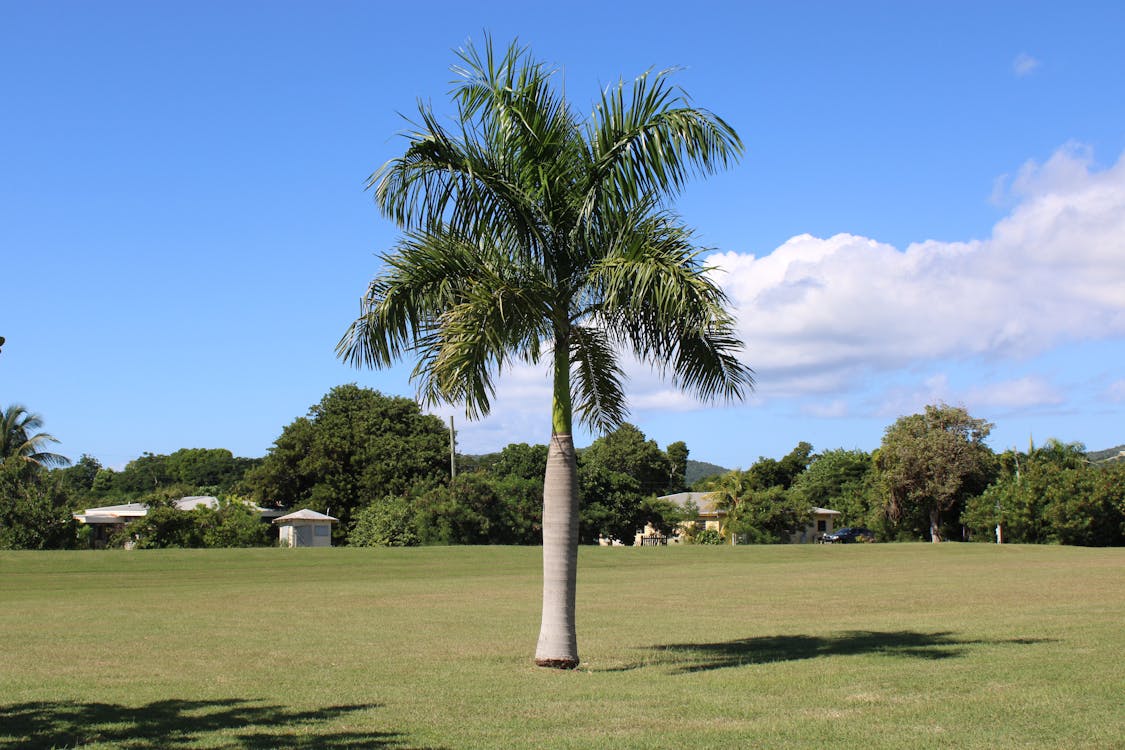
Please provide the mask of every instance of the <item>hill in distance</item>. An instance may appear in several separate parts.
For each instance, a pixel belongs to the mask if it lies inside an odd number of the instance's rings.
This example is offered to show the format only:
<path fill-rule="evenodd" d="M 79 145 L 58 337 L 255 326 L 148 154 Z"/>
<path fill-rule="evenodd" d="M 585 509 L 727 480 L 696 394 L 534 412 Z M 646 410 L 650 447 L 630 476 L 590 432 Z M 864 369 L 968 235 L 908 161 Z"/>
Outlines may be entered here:
<path fill-rule="evenodd" d="M 728 473 L 731 470 L 712 463 L 695 460 L 688 458 L 685 475 L 685 481 L 688 486 L 692 486 L 701 479 L 712 477 Z"/>
<path fill-rule="evenodd" d="M 1118 445 L 1116 447 L 1104 450 L 1087 452 L 1086 456 L 1091 463 L 1113 463 L 1125 461 L 1125 445 Z"/>

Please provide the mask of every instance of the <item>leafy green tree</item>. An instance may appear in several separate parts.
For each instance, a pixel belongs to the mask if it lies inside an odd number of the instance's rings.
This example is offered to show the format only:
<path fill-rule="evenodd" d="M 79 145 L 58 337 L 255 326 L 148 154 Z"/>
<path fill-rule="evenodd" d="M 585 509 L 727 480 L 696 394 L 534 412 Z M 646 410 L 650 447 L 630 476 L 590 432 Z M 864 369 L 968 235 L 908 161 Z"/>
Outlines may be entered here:
<path fill-rule="evenodd" d="M 1002 475 L 981 495 L 968 501 L 961 520 L 980 539 L 991 540 L 995 526 L 1001 525 L 1004 541 L 1022 543 L 1055 543 L 1091 546 L 1113 546 L 1125 543 L 1125 465 L 1092 466 L 1086 463 L 1080 444 L 1064 444 L 1051 440 L 1041 449 L 1033 449 L 1026 454 L 1009 451 L 1001 455 Z"/>
<path fill-rule="evenodd" d="M 36 463 L 29 461 L 24 456 L 14 455 L 0 460 L 0 549 L 56 549 L 73 547 L 76 540 L 76 524 L 69 509 L 70 497 L 62 483 Z"/>
<path fill-rule="evenodd" d="M 97 497 L 103 497 L 112 494 L 117 484 L 118 473 L 110 468 L 101 468 L 95 475 L 91 488 L 91 493 Z"/>
<path fill-rule="evenodd" d="M 164 461 L 168 473 L 174 481 L 200 488 L 206 488 L 217 494 L 227 494 L 248 470 L 259 463 L 261 459 L 253 459 L 236 457 L 227 449 L 184 448 L 168 455 Z"/>
<path fill-rule="evenodd" d="M 698 515 L 698 507 L 691 509 L 686 509 L 671 501 L 651 495 L 642 499 L 639 509 L 639 516 L 643 524 L 651 524 L 657 531 L 666 536 L 672 536 L 684 521 L 694 521 Z"/>
<path fill-rule="evenodd" d="M 218 497 L 218 508 L 198 507 L 188 512 L 195 516 L 195 522 L 201 526 L 203 546 L 211 548 L 236 548 L 268 546 L 271 542 L 269 525 L 264 521 L 250 499 L 237 496 Z"/>
<path fill-rule="evenodd" d="M 671 494 L 686 491 L 688 487 L 687 476 L 689 449 L 685 442 L 678 441 L 669 444 L 665 451 L 669 466 L 669 482 L 665 492 Z"/>
<path fill-rule="evenodd" d="M 881 508 L 875 488 L 875 479 L 871 454 L 861 450 L 851 450 L 837 449 L 824 452 L 814 457 L 808 468 L 795 479 L 791 487 L 792 495 L 809 507 L 822 507 L 838 511 L 842 514 L 838 525 L 870 525 L 872 511 Z"/>
<path fill-rule="evenodd" d="M 11 404 L 0 413 L 0 460 L 14 457 L 46 468 L 67 466 L 71 461 L 66 457 L 47 450 L 49 444 L 58 443 L 58 439 L 47 433 L 38 431 L 43 425 L 43 420 L 40 415 L 28 412 L 25 406 L 17 404 Z"/>
<path fill-rule="evenodd" d="M 410 547 L 420 545 L 420 539 L 413 502 L 410 497 L 405 496 L 389 496 L 374 502 L 359 510 L 355 515 L 355 523 L 348 536 L 348 545 L 367 547 L 379 546 L 396 547 Z"/>
<path fill-rule="evenodd" d="M 483 473 L 460 474 L 446 486 L 438 486 L 424 493 L 417 501 L 417 524 L 423 543 L 436 544 L 511 544 L 511 523 L 505 506 L 498 498 L 494 486 Z"/>
<path fill-rule="evenodd" d="M 780 486 L 775 485 L 767 489 L 753 490 L 739 505 L 728 525 L 731 532 L 752 544 L 780 544 L 789 543 L 791 535 L 805 528 L 811 517 L 811 507 Z"/>
<path fill-rule="evenodd" d="M 630 474 L 612 469 L 600 463 L 593 462 L 580 464 L 578 472 L 578 487 L 581 500 L 579 514 L 579 540 L 583 543 L 596 543 L 601 536 L 622 541 L 632 539 L 637 529 L 642 526 L 641 505 L 645 497 L 636 478 Z"/>
<path fill-rule="evenodd" d="M 446 478 L 448 470 L 448 430 L 439 418 L 423 414 L 417 403 L 407 398 L 386 396 L 378 392 L 351 384 L 335 387 L 303 417 L 286 426 L 261 464 L 247 473 L 244 481 L 259 504 L 294 508 L 306 507 L 333 515 L 340 520 L 338 534 L 345 534 L 352 524 L 354 512 L 381 497 L 405 493 L 418 482 L 434 482 Z"/>
<path fill-rule="evenodd" d="M 752 384 L 750 371 L 737 359 L 738 342 L 723 293 L 702 264 L 690 233 L 660 201 L 676 193 L 692 174 L 713 172 L 734 162 L 743 148 L 734 130 L 710 112 L 690 106 L 662 72 L 607 88 L 585 123 L 553 87 L 553 71 L 515 45 L 496 57 L 489 39 L 483 54 L 471 47 L 460 51 L 459 81 L 452 94 L 458 108 L 458 126 L 448 131 L 425 104 L 404 156 L 390 161 L 370 178 L 379 208 L 406 231 L 395 251 L 383 257 L 387 269 L 371 283 L 360 315 L 336 349 L 348 363 L 385 368 L 409 353 L 418 356 L 414 375 L 424 402 L 464 403 L 469 418 L 489 413 L 495 378 L 516 359 L 550 363 L 553 377 L 551 436 L 544 486 L 544 615 L 535 659 L 538 665 L 571 668 L 579 662 L 574 624 L 579 516 L 577 470 L 572 428 L 574 415 L 598 432 L 620 426 L 627 414 L 619 349 L 669 370 L 675 382 L 705 398 L 740 398 Z"/>
<path fill-rule="evenodd" d="M 666 491 L 671 481 L 671 465 L 667 456 L 653 440 L 647 440 L 643 432 L 631 424 L 625 423 L 595 441 L 587 448 L 579 452 L 578 461 L 580 477 L 585 466 L 599 466 L 609 471 L 627 475 L 635 479 L 637 490 L 642 496 L 662 494 Z"/>
<path fill-rule="evenodd" d="M 484 457 L 481 467 L 489 473 L 498 477 L 506 477 L 511 476 L 542 481 L 546 469 L 548 449 L 546 445 L 529 445 L 524 443 L 506 445 L 499 453 Z"/>
<path fill-rule="evenodd" d="M 799 475 L 805 471 L 811 460 L 812 445 L 806 442 L 800 442 L 791 452 L 781 459 L 777 460 L 761 456 L 748 470 L 749 480 L 753 489 L 764 490 L 774 487 L 789 488 Z"/>
<path fill-rule="evenodd" d="M 151 504 L 145 516 L 129 523 L 111 544 L 120 545 L 130 542 L 138 549 L 181 548 L 201 548 L 205 546 L 203 525 L 198 522 L 198 514 L 194 511 L 185 511 L 172 506 Z"/>
<path fill-rule="evenodd" d="M 873 458 L 883 487 L 885 507 L 891 520 L 899 520 L 913 513 L 927 518 L 931 542 L 942 542 L 942 514 L 954 510 L 958 519 L 967 499 L 983 491 L 991 481 L 995 468 L 995 456 L 984 442 L 993 425 L 984 420 L 972 418 L 965 409 L 942 404 L 926 406 L 924 413 L 901 417 L 887 429 L 880 448 Z"/>
<path fill-rule="evenodd" d="M 715 508 L 724 512 L 721 522 L 722 534 L 733 542 L 736 536 L 753 544 L 787 543 L 791 535 L 804 527 L 810 517 L 811 506 L 779 484 L 762 488 L 762 474 L 753 472 L 753 468 L 745 471 L 736 470 L 727 473 L 710 484 L 710 491 Z M 767 462 L 772 473 L 780 462 L 762 458 L 758 463 Z"/>
<path fill-rule="evenodd" d="M 505 477 L 498 477 L 491 480 L 498 500 L 504 507 L 508 538 L 506 543 L 524 545 L 539 545 L 542 541 L 542 509 L 543 479 L 542 475 L 531 478 L 510 475 Z"/>
<path fill-rule="evenodd" d="M 168 468 L 167 456 L 146 452 L 129 462 L 124 468 L 113 477 L 113 487 L 116 491 L 133 496 L 137 496 L 153 492 L 176 483 L 176 479 Z"/>
<path fill-rule="evenodd" d="M 98 474 L 103 468 L 96 458 L 84 454 L 71 466 L 66 468 L 58 469 L 53 472 L 67 492 L 76 502 L 83 503 L 87 497 L 93 494 L 93 488 Z"/>

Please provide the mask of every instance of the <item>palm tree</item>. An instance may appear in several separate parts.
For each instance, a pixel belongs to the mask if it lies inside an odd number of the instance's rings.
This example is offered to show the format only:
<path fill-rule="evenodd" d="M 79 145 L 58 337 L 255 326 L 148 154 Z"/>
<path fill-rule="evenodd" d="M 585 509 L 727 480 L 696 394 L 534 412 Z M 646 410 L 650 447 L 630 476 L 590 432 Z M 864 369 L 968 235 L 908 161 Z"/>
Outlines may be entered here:
<path fill-rule="evenodd" d="M 731 544 L 735 544 L 735 534 L 732 527 L 737 526 L 743 502 L 748 499 L 753 490 L 751 479 L 749 473 L 739 470 L 733 470 L 723 475 L 712 484 L 710 498 L 716 511 L 722 512 L 724 516 L 720 519 L 721 533 L 725 536 L 729 537 Z"/>
<path fill-rule="evenodd" d="M 23 405 L 12 404 L 0 414 L 2 421 L 0 428 L 0 460 L 15 457 L 43 467 L 60 467 L 70 465 L 70 460 L 64 456 L 45 450 L 47 444 L 60 442 L 48 433 L 37 432 L 43 425 L 42 417 L 37 414 L 29 413 Z"/>
<path fill-rule="evenodd" d="M 357 318 L 337 345 L 337 355 L 356 366 L 387 367 L 409 352 L 417 358 L 412 377 L 424 403 L 463 403 L 470 419 L 488 414 L 497 376 L 516 361 L 551 363 L 553 375 L 552 429 L 545 480 L 543 520 L 543 616 L 535 663 L 568 669 L 578 665 L 575 613 L 578 524 L 576 462 L 572 428 L 574 416 L 592 429 L 607 432 L 624 422 L 626 411 L 620 348 L 670 374 L 674 382 L 706 399 L 740 399 L 753 384 L 752 372 L 735 357 L 740 348 L 723 294 L 700 260 L 689 231 L 661 202 L 694 174 L 710 173 L 735 161 L 743 148 L 734 130 L 712 113 L 691 107 L 663 73 L 641 75 L 629 89 L 623 81 L 605 90 L 588 121 L 582 121 L 552 87 L 553 72 L 514 43 L 498 59 L 488 39 L 482 55 L 471 45 L 459 51 L 458 82 L 452 93 L 459 114 L 454 129 L 445 129 L 424 104 L 404 155 L 385 164 L 369 180 L 379 209 L 406 231 L 396 248 L 382 257 L 387 268 L 371 282 Z"/>

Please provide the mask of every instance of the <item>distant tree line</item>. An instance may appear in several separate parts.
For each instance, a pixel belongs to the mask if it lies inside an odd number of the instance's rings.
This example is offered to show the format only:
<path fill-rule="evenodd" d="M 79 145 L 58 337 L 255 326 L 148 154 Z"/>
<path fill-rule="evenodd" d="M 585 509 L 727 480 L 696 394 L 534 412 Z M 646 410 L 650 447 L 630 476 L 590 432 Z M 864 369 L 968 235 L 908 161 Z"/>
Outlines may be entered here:
<path fill-rule="evenodd" d="M 85 455 L 73 464 L 48 449 L 57 440 L 41 431 L 42 419 L 18 405 L 5 409 L 0 468 L 0 548 L 46 549 L 84 546 L 83 532 L 71 514 L 96 505 L 142 502 L 151 508 L 147 517 L 129 525 L 126 540 L 140 547 L 250 546 L 269 543 L 268 528 L 247 505 L 315 509 L 340 519 L 334 530 L 336 544 L 407 546 L 427 544 L 540 544 L 546 445 L 511 444 L 495 454 L 456 457 L 457 476 L 450 478 L 450 431 L 438 418 L 423 414 L 415 401 L 347 384 L 331 390 L 303 416 L 286 426 L 264 458 L 239 458 L 224 449 L 185 448 L 168 455 L 146 453 L 116 471 Z M 690 542 L 721 542 L 733 533 L 752 543 L 782 543 L 807 523 L 815 506 L 840 511 L 839 525 L 867 526 L 884 541 L 943 540 L 995 541 L 998 527 L 1003 541 L 1107 546 L 1125 544 L 1125 462 L 1115 461 L 1120 449 L 1089 455 L 1081 444 L 1051 440 L 1039 447 L 995 453 L 984 443 L 992 426 L 957 407 L 936 405 L 892 423 L 876 451 L 837 449 L 817 453 L 804 441 L 780 459 L 761 457 L 747 469 L 731 471 L 690 460 L 687 444 L 675 441 L 662 449 L 630 423 L 602 436 L 578 453 L 581 542 L 594 544 L 602 537 L 628 542 L 647 523 L 668 534 L 697 511 L 659 498 L 689 489 L 712 493 L 715 504 L 725 512 L 721 534 L 688 534 Z M 219 497 L 219 508 L 175 509 L 171 501 L 191 494 Z M 689 481 L 688 473 L 702 468 L 723 472 Z"/>

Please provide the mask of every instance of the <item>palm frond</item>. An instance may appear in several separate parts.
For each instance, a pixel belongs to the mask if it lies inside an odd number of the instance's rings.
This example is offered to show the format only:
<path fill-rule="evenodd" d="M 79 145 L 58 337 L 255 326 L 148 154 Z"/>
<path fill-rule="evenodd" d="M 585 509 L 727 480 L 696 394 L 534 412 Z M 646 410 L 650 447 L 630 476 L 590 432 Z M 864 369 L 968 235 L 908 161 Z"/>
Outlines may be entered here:
<path fill-rule="evenodd" d="M 475 241 L 447 230 L 409 233 L 396 252 L 383 257 L 388 269 L 374 280 L 361 303 L 361 313 L 337 344 L 337 356 L 354 366 L 389 367 L 408 351 L 418 357 L 412 376 L 425 403 L 464 403 L 468 413 L 476 417 L 488 413 L 494 392 L 493 379 L 515 355 L 538 359 L 540 342 L 547 334 L 545 305 L 553 290 L 532 265 L 517 265 L 489 236 Z"/>
<path fill-rule="evenodd" d="M 726 310 L 727 299 L 721 288 L 709 277 L 710 270 L 699 261 L 699 250 L 691 244 L 691 235 L 666 212 L 654 212 L 640 221 L 634 217 L 621 224 L 613 237 L 610 252 L 594 266 L 589 277 L 599 305 L 598 313 L 605 319 L 607 327 L 643 361 L 655 364 L 661 371 L 671 375 L 676 385 L 692 390 L 705 399 L 739 399 L 754 386 L 752 372 L 736 357 L 742 346 L 734 332 L 734 321 Z"/>
<path fill-rule="evenodd" d="M 29 412 L 24 405 L 11 404 L 0 415 L 0 460 L 13 457 L 48 468 L 68 466 L 71 462 L 69 458 L 46 450 L 48 445 L 61 442 L 49 433 L 37 432 L 44 424 L 43 419 L 40 415 Z"/>
<path fill-rule="evenodd" d="M 605 331 L 593 327 L 575 326 L 570 330 L 570 354 L 573 365 L 573 383 L 578 396 L 576 408 L 580 421 L 594 431 L 604 433 L 613 430 L 625 421 L 627 414 L 623 383 L 625 376 L 619 364 L 615 349 Z"/>
<path fill-rule="evenodd" d="M 732 165 L 742 153 L 743 145 L 736 132 L 724 120 L 708 110 L 692 107 L 686 96 L 670 84 L 668 71 L 650 72 L 634 79 L 628 98 L 624 80 L 604 90 L 587 128 L 591 166 L 582 213 L 589 217 L 602 200 L 634 202 L 644 195 L 668 195 L 677 193 L 690 176 L 709 174 Z"/>

